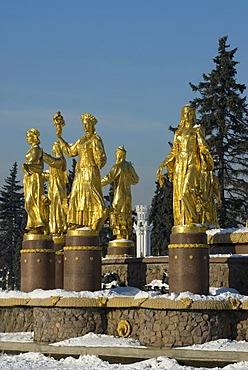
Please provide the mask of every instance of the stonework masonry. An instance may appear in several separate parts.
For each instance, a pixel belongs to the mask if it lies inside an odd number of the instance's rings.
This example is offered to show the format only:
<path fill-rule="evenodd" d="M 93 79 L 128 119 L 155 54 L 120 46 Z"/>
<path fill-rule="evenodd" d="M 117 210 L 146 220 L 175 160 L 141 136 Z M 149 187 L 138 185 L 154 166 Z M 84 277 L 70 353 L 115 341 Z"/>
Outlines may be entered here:
<path fill-rule="evenodd" d="M 10 307 L 6 306 L 8 307 L 0 307 L 0 332 L 24 332 L 33 331 L 33 307 L 12 306 Z"/>
<path fill-rule="evenodd" d="M 90 332 L 101 334 L 106 333 L 106 322 L 107 322 L 105 314 L 103 310 L 92 308 L 71 308 L 63 309 L 65 308 L 38 307 L 34 307 L 34 340 L 40 342 L 53 342 L 75 337 L 82 336 Z"/>
<path fill-rule="evenodd" d="M 90 332 L 118 336 L 117 328 L 120 321 L 127 321 L 130 325 L 131 329 L 129 337 L 139 340 L 141 345 L 156 347 L 165 347 L 170 348 L 202 343 L 223 338 L 234 340 L 248 340 L 248 300 L 241 301 L 231 298 L 221 301 L 194 301 L 189 298 L 182 298 L 178 300 L 171 300 L 164 297 L 135 299 L 130 297 L 96 298 L 74 298 L 52 297 L 48 299 L 31 299 L 25 303 L 9 299 L 2 299 L 0 303 L 0 332 L 34 331 L 34 341 L 44 343 L 52 343 L 70 338 L 84 335 Z"/>

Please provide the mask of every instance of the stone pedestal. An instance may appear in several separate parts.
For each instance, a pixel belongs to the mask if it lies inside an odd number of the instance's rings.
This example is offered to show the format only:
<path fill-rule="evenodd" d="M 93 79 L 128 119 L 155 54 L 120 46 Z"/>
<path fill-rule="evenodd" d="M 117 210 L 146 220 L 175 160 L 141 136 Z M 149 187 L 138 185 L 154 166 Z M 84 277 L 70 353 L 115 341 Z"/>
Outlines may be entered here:
<path fill-rule="evenodd" d="M 83 229 L 69 230 L 66 237 L 66 245 L 64 248 L 64 289 L 71 291 L 96 291 L 101 289 L 101 277 L 102 255 L 102 250 L 99 241 L 99 232 L 90 230 L 81 228 Z"/>
<path fill-rule="evenodd" d="M 117 258 L 119 257 L 123 258 L 124 257 L 134 257 L 135 255 L 135 245 L 133 241 L 132 240 L 124 239 L 117 239 L 110 241 L 108 246 L 107 253 L 106 257 L 109 258 L 113 258 L 113 257 Z"/>
<path fill-rule="evenodd" d="M 21 291 L 25 292 L 29 292 L 35 289 L 42 289 L 46 290 L 50 289 L 54 289 L 55 285 L 54 280 L 54 269 L 54 254 L 53 241 L 51 237 L 46 235 L 30 234 L 25 234 L 24 239 L 22 243 L 21 258 Z"/>
<path fill-rule="evenodd" d="M 63 249 L 65 245 L 65 239 L 64 235 L 59 237 L 53 237 L 54 244 L 55 258 L 55 289 L 63 289 L 64 271 L 64 251 Z"/>
<path fill-rule="evenodd" d="M 174 226 L 172 229 L 172 233 L 170 237 L 169 252 L 169 289 L 170 293 L 174 292 L 178 294 L 182 292 L 189 291 L 196 294 L 209 295 L 209 248 L 207 244 L 207 238 L 206 231 L 203 227 L 183 226 Z"/>

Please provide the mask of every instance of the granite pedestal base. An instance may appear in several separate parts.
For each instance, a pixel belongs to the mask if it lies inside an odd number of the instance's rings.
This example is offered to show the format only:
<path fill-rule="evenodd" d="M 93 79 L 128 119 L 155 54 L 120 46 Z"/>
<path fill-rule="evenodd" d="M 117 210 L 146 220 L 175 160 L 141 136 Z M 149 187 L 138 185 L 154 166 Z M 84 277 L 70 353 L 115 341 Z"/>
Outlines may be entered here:
<path fill-rule="evenodd" d="M 55 289 L 63 289 L 64 269 L 64 251 L 63 249 L 65 245 L 65 238 L 66 237 L 63 236 L 59 237 L 53 237 L 54 244 L 55 258 Z"/>
<path fill-rule="evenodd" d="M 98 232 L 90 230 L 78 229 L 74 230 L 69 230 L 66 237 L 66 245 L 64 248 L 64 289 L 71 291 L 96 291 L 101 289 L 101 282 L 102 250 L 100 246 Z"/>
<path fill-rule="evenodd" d="M 207 242 L 206 230 L 200 227 L 193 227 L 181 226 L 172 228 L 172 233 L 170 237 L 169 252 L 169 290 L 171 294 L 173 292 L 178 294 L 182 292 L 189 291 L 195 294 L 209 295 L 209 249 Z"/>
<path fill-rule="evenodd" d="M 53 241 L 50 236 L 34 234 L 25 234 L 24 239 L 22 243 L 21 258 L 21 290 L 24 292 L 29 292 L 35 289 L 42 289 L 46 290 L 50 289 L 54 289 L 55 285 L 54 258 L 54 254 Z"/>

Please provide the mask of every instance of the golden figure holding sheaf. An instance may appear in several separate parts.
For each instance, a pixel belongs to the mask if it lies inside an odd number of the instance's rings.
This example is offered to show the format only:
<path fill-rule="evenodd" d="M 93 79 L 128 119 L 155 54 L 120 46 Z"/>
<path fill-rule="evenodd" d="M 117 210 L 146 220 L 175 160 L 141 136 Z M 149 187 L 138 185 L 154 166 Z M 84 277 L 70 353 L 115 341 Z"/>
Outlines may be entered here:
<path fill-rule="evenodd" d="M 214 166 L 214 162 L 205 139 L 204 129 L 200 126 L 196 124 L 196 110 L 193 106 L 187 105 L 182 108 L 180 124 L 175 133 L 174 141 L 172 149 L 169 154 L 161 164 L 157 172 L 157 179 L 161 187 L 165 178 L 162 173 L 164 167 L 167 167 L 168 174 L 173 183 L 173 203 L 174 225 L 189 225 L 200 224 L 202 225 L 206 223 L 206 199 L 208 189 Z M 208 223 L 212 223 L 210 212 L 208 215 Z"/>
<path fill-rule="evenodd" d="M 86 113 L 81 116 L 83 127 L 85 134 L 81 137 L 73 144 L 68 144 L 62 137 L 62 129 L 63 123 L 60 117 L 61 124 L 57 124 L 56 133 L 62 149 L 63 153 L 69 157 L 79 156 L 75 171 L 75 175 L 69 201 L 69 206 L 67 218 L 68 228 L 73 229 L 84 227 L 88 227 L 94 230 L 99 230 L 103 223 L 106 216 L 105 214 L 106 208 L 104 203 L 101 185 L 100 170 L 106 163 L 107 160 L 102 140 L 96 133 L 95 126 L 97 124 L 97 120 L 93 115 Z"/>
<path fill-rule="evenodd" d="M 48 197 L 50 201 L 49 214 L 49 225 L 50 233 L 54 236 L 61 236 L 66 231 L 67 227 L 67 219 L 66 215 L 67 211 L 67 186 L 68 180 L 66 168 L 66 161 L 61 148 L 59 142 L 55 141 L 52 148 L 52 152 L 54 155 L 54 157 L 44 152 L 43 157 L 44 161 L 49 165 L 49 172 L 45 174 L 48 181 Z"/>
<path fill-rule="evenodd" d="M 113 234 L 116 235 L 117 239 L 129 239 L 131 235 L 132 231 L 132 208 L 131 185 L 138 184 L 139 178 L 132 164 L 126 161 L 126 151 L 123 145 L 117 148 L 115 153 L 116 159 L 116 163 L 112 167 L 107 175 L 103 178 L 101 182 L 103 187 L 104 186 L 114 182 L 114 196 L 112 206 L 112 210 L 110 216 L 110 225 L 113 230 Z"/>
<path fill-rule="evenodd" d="M 44 166 L 43 155 L 43 150 L 39 147 L 40 141 L 39 139 L 40 133 L 36 128 L 27 129 L 26 135 L 27 143 L 32 145 L 26 154 L 26 162 L 22 166 L 24 173 L 24 177 L 23 181 L 24 187 L 25 209 L 28 215 L 26 228 L 28 233 L 39 234 L 49 234 L 48 219 L 48 212 L 49 202 L 44 193 L 44 181 L 43 170 Z"/>

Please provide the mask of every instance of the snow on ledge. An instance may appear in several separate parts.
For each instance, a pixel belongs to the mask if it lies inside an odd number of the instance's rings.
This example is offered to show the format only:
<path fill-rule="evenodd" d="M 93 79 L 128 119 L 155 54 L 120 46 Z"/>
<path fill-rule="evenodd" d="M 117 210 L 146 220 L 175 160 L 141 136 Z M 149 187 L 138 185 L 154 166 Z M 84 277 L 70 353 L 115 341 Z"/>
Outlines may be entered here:
<path fill-rule="evenodd" d="M 119 287 L 111 289 L 92 292 L 88 291 L 82 291 L 78 292 L 72 291 L 66 291 L 61 289 L 47 290 L 37 289 L 29 293 L 25 293 L 20 291 L 12 291 L 0 290 L 0 299 L 25 299 L 29 300 L 38 298 L 39 299 L 44 299 L 58 297 L 59 299 L 66 298 L 82 298 L 105 299 L 110 300 L 114 298 L 131 298 L 135 300 L 158 299 L 165 299 L 173 301 L 179 301 L 183 299 L 189 299 L 192 301 L 217 301 L 238 300 L 241 302 L 248 301 L 248 296 L 242 295 L 236 290 L 231 288 L 222 288 L 210 287 L 210 291 L 209 295 L 204 295 L 194 294 L 190 292 L 183 292 L 179 294 L 174 293 L 160 294 L 159 292 L 151 291 L 146 292 L 134 287 L 127 286 L 129 287 Z"/>

